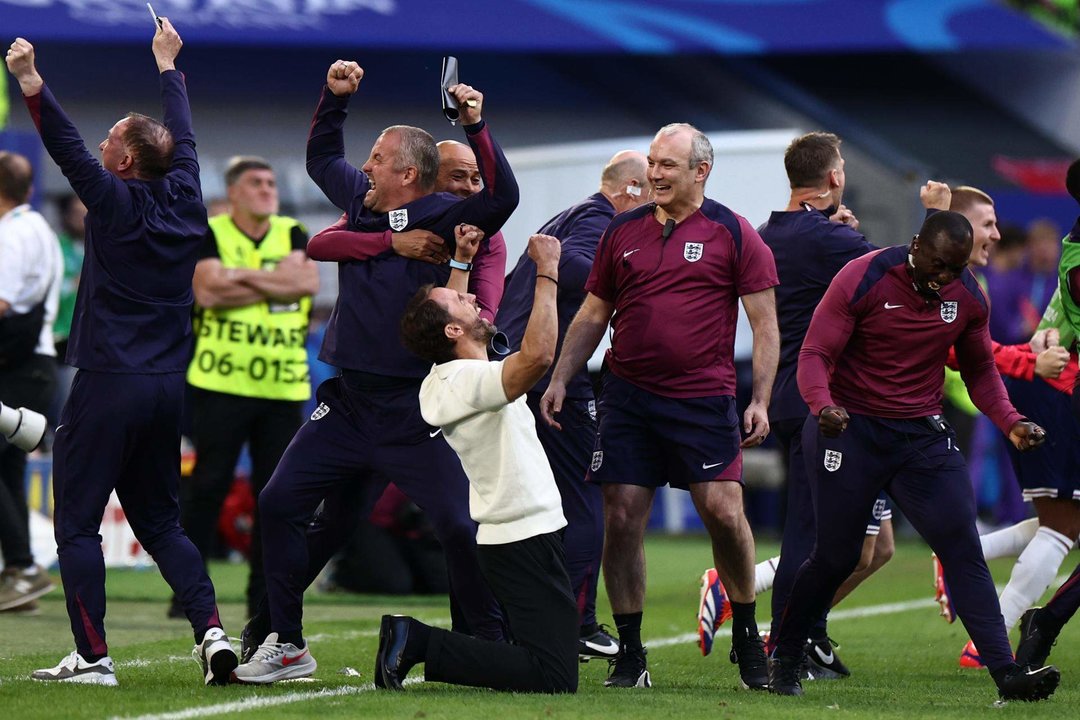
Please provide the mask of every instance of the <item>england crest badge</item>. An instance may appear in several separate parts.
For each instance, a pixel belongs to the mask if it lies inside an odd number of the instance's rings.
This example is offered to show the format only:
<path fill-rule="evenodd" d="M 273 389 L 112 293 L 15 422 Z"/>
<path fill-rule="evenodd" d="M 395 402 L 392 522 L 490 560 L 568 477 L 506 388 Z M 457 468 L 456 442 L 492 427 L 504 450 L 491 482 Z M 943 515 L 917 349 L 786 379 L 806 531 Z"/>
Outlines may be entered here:
<path fill-rule="evenodd" d="M 686 242 L 684 246 L 684 258 L 689 262 L 695 262 L 702 258 L 703 252 L 703 243 L 691 242 Z"/>
<path fill-rule="evenodd" d="M 388 216 L 390 227 L 395 231 L 402 231 L 408 224 L 408 210 L 403 208 L 395 210 L 389 212 Z"/>
<path fill-rule="evenodd" d="M 317 421 L 326 416 L 330 411 L 329 407 L 324 403 L 320 403 L 313 413 L 311 414 L 310 419 L 312 421 Z"/>
<path fill-rule="evenodd" d="M 842 461 L 842 452 L 831 450 L 826 450 L 824 456 L 824 466 L 827 471 L 834 472 L 840 468 Z"/>
<path fill-rule="evenodd" d="M 947 323 L 953 323 L 957 316 L 957 309 L 958 305 L 957 301 L 943 301 L 940 310 L 940 315 L 943 321 Z"/>
<path fill-rule="evenodd" d="M 593 453 L 591 465 L 590 467 L 593 472 L 597 471 L 601 467 L 603 460 L 603 451 L 598 450 Z"/>

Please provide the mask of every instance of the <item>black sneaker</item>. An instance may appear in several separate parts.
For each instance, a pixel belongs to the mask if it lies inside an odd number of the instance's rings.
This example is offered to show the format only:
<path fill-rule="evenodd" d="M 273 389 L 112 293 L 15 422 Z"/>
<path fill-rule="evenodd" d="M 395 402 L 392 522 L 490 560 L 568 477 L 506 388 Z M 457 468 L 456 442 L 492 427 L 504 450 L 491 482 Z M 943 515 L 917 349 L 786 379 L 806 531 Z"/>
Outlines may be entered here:
<path fill-rule="evenodd" d="M 255 614 L 243 628 L 241 634 L 241 648 L 240 663 L 249 663 L 270 632 L 270 616 Z"/>
<path fill-rule="evenodd" d="M 748 629 L 746 633 L 733 632 L 732 639 L 732 646 L 729 656 L 730 662 L 738 664 L 741 683 L 745 689 L 756 690 L 766 690 L 769 686 L 769 676 L 768 665 L 763 642 L 756 630 Z"/>
<path fill-rule="evenodd" d="M 620 649 L 620 643 L 604 625 L 598 625 L 595 633 L 579 638 L 579 661 L 584 663 L 596 658 L 611 660 L 619 655 Z"/>
<path fill-rule="evenodd" d="M 1020 638 L 1016 653 L 1016 664 L 1023 666 L 1041 667 L 1048 657 L 1060 631 L 1060 627 L 1055 627 L 1050 623 L 1046 622 L 1046 615 L 1043 608 L 1032 608 L 1025 612 L 1020 621 Z"/>
<path fill-rule="evenodd" d="M 810 639 L 805 647 L 806 659 L 806 669 L 811 680 L 833 680 L 846 678 L 850 676 L 850 671 L 839 658 L 833 649 L 839 647 L 837 643 L 828 637 L 817 640 Z"/>
<path fill-rule="evenodd" d="M 803 690 L 800 680 L 800 675 L 805 659 L 801 656 L 789 657 L 773 657 L 768 661 L 769 673 L 768 689 L 770 693 L 791 696 L 803 696 Z"/>
<path fill-rule="evenodd" d="M 999 676 L 994 677 L 998 687 L 999 695 L 1002 700 L 1017 700 L 1030 702 L 1044 700 L 1052 695 L 1060 682 L 1060 672 L 1055 666 L 1046 666 L 1035 668 L 1014 664 Z"/>
<path fill-rule="evenodd" d="M 604 687 L 621 687 L 630 688 L 634 687 L 647 688 L 651 687 L 651 680 L 646 661 L 646 649 L 642 647 L 638 649 L 624 647 L 615 659 L 609 661 L 610 671 L 608 678 L 604 682 Z"/>

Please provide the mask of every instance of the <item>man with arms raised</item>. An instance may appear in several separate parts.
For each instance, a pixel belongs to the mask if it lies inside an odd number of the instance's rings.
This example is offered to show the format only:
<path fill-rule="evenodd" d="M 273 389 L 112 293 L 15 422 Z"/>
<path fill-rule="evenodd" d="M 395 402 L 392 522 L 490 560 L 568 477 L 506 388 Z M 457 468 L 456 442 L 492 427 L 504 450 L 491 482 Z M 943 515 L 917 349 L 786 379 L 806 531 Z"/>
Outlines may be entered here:
<path fill-rule="evenodd" d="M 367 512 L 390 480 L 426 512 L 446 552 L 452 587 L 474 635 L 502 640 L 502 617 L 476 562 L 475 524 L 469 516 L 467 480 L 456 457 L 437 429 L 423 423 L 418 406 L 419 384 L 430 367 L 395 341 L 397 324 L 411 296 L 424 284 L 446 285 L 464 294 L 468 289 L 473 257 L 456 256 L 448 265 L 425 262 L 394 251 L 367 260 L 339 262 L 339 292 L 319 358 L 341 369 L 341 375 L 322 384 L 317 394 L 320 405 L 296 435 L 260 497 L 270 623 L 268 636 L 235 674 L 241 682 L 262 683 L 311 675 L 317 667 L 302 636 L 302 596 L 310 580 L 311 557 L 327 557 L 308 543 L 336 549 L 341 546 L 357 513 Z M 495 234 L 517 205 L 518 191 L 513 174 L 481 117 L 483 95 L 468 85 L 455 86 L 467 138 L 482 160 L 485 189 L 465 200 L 433 191 L 439 164 L 439 153 L 431 136 L 420 128 L 399 125 L 384 129 L 372 147 L 368 160 L 359 170 L 345 161 L 343 130 L 349 98 L 358 90 L 363 71 L 355 62 L 337 61 L 331 65 L 308 140 L 308 173 L 329 199 L 346 213 L 349 230 L 383 233 L 421 227 L 442 237 L 447 252 L 457 252 L 454 229 L 463 222 L 475 224 L 477 237 Z M 317 508 L 325 500 L 319 522 L 308 528 Z"/>
<path fill-rule="evenodd" d="M 488 362 L 487 349 L 496 328 L 481 316 L 473 295 L 442 287 L 421 287 L 405 311 L 401 324 L 402 339 L 410 350 L 435 364 L 420 389 L 420 404 L 424 419 L 439 427 L 460 458 L 470 483 L 470 513 L 478 523 L 478 552 L 484 575 L 505 609 L 515 641 L 514 645 L 480 640 L 430 626 L 405 616 L 383 616 L 375 674 L 376 686 L 399 690 L 410 667 L 423 662 L 425 680 L 523 692 L 571 693 L 577 690 L 577 612 L 566 571 L 561 530 L 566 525 L 555 480 L 535 432 L 535 422 L 523 396 L 544 375 L 554 358 L 557 335 L 556 291 L 559 281 L 559 240 L 547 235 L 531 236 L 528 251 L 536 266 L 533 307 L 520 350 L 497 362 Z"/>
<path fill-rule="evenodd" d="M 191 279 L 207 224 L 185 82 L 173 63 L 183 43 L 169 21 L 163 17 L 152 42 L 159 74 L 165 123 L 134 113 L 116 123 L 100 146 L 102 163 L 94 159 L 35 68 L 33 46 L 18 38 L 7 52 L 7 66 L 17 80 L 45 146 L 87 208 L 85 257 L 66 361 L 79 369 L 55 435 L 54 466 L 55 529 L 60 568 L 76 650 L 54 667 L 35 671 L 33 679 L 117 685 L 105 637 L 105 571 L 99 528 L 111 491 L 116 491 L 132 529 L 178 597 L 193 628 L 206 684 L 226 684 L 237 661 L 219 620 L 214 591 L 198 552 L 180 527 L 177 496 L 180 474 L 180 422 L 186 366 L 192 352 Z"/>
<path fill-rule="evenodd" d="M 540 402 L 550 377 L 550 371 L 525 395 L 537 421 L 537 433 L 555 475 L 567 520 L 565 535 L 567 568 L 581 617 L 579 656 L 583 659 L 615 657 L 620 644 L 596 622 L 596 597 L 604 539 L 602 498 L 599 486 L 585 481 L 596 435 L 595 398 L 587 367 L 582 367 L 570 380 L 557 427 L 546 425 L 540 416 Z M 539 232 L 560 238 L 561 248 L 558 297 L 559 345 L 586 295 L 585 285 L 590 273 L 599 239 L 615 214 L 634 209 L 647 199 L 646 184 L 647 161 L 642 153 L 625 149 L 613 156 L 603 170 L 598 191 L 560 213 L 543 225 Z M 507 336 L 511 349 L 520 346 L 532 308 L 536 278 L 534 262 L 527 252 L 523 253 L 509 278 L 496 323 Z"/>

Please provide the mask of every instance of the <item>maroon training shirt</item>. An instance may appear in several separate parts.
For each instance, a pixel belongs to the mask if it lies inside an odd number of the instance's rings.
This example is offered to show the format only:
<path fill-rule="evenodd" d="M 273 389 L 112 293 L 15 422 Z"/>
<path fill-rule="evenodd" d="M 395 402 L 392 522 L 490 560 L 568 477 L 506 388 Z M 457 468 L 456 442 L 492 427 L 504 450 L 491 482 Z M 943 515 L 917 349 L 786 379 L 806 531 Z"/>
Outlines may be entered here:
<path fill-rule="evenodd" d="M 615 305 L 612 345 L 605 358 L 613 374 L 650 392 L 667 397 L 688 398 L 735 394 L 733 347 L 739 297 L 775 287 L 779 282 L 771 252 L 747 220 L 708 198 L 697 212 L 678 224 L 667 239 L 662 238 L 663 226 L 654 216 L 654 202 L 614 217 L 601 239 L 586 289 L 596 296 Z"/>
<path fill-rule="evenodd" d="M 928 299 L 915 291 L 907 266 L 908 247 L 900 246 L 873 252 L 848 263 L 836 276 L 814 314 L 799 357 L 798 384 L 803 397 L 815 415 L 831 404 L 851 412 L 890 418 L 917 418 L 941 413 L 945 362 L 950 348 L 955 344 L 960 371 L 974 404 L 1005 433 L 1023 417 L 1012 407 L 995 365 L 988 328 L 989 302 L 971 272 L 965 269 L 961 277 L 940 290 L 940 300 Z"/>

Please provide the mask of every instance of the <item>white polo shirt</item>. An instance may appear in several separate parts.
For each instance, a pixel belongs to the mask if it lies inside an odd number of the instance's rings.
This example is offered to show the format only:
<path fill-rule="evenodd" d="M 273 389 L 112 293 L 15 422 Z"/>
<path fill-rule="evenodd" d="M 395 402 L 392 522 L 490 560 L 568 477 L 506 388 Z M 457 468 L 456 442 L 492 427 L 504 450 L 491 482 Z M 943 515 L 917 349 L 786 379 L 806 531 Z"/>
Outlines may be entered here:
<path fill-rule="evenodd" d="M 63 261 L 58 239 L 41 215 L 23 203 L 0 217 L 0 300 L 6 301 L 11 307 L 8 312 L 27 313 L 45 298 L 45 317 L 35 353 L 55 357 L 56 352 L 53 340 L 53 327 L 58 311 L 60 288 L 63 276 Z"/>
<path fill-rule="evenodd" d="M 510 543 L 559 530 L 566 525 L 560 495 L 545 453 L 537 437 L 534 418 L 523 396 L 511 403 L 506 397 L 502 383 L 503 363 L 469 359 L 460 359 L 434 366 L 422 384 L 419 397 L 422 416 L 429 424 L 442 428 L 446 440 L 458 455 L 470 483 L 470 515 L 479 525 L 476 543 L 490 545 Z"/>

